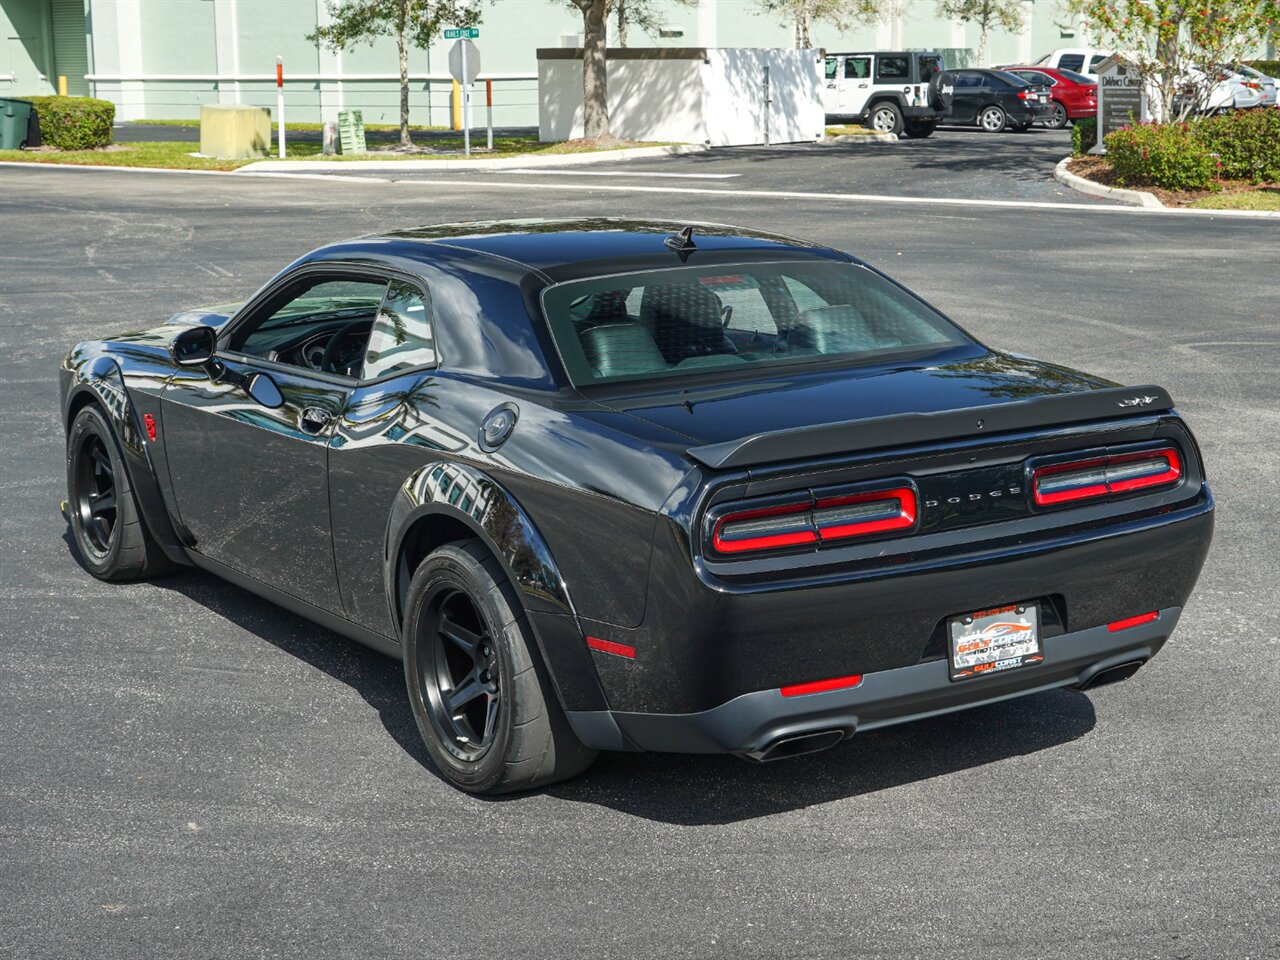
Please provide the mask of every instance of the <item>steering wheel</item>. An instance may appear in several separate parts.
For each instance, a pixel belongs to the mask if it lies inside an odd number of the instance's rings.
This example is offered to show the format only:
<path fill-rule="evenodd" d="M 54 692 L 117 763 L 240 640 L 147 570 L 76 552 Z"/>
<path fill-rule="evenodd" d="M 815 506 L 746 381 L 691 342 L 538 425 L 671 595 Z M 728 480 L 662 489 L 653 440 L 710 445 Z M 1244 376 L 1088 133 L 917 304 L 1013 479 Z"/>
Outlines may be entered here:
<path fill-rule="evenodd" d="M 339 373 L 334 367 L 337 351 L 337 345 L 354 331 L 368 323 L 367 318 L 346 323 L 333 334 L 327 343 L 320 364 L 320 372 Z"/>

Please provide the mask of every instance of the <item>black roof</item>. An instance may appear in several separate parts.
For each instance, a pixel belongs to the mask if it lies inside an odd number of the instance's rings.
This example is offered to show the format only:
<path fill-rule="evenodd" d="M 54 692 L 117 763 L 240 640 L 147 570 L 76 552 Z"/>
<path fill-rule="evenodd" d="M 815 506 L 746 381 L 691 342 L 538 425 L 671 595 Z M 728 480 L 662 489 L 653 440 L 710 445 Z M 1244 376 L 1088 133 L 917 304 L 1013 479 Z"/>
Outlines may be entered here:
<path fill-rule="evenodd" d="M 451 251 L 463 256 L 488 255 L 556 279 L 592 274 L 614 266 L 642 268 L 680 263 L 679 255 L 664 243 L 667 239 L 686 227 L 693 226 L 693 241 L 703 262 L 770 257 L 812 257 L 847 260 L 848 256 L 826 247 L 775 234 L 726 225 L 617 218 L 580 218 L 576 219 L 534 219 L 448 223 L 391 231 L 329 246 L 314 252 L 308 259 L 325 259 L 355 252 L 415 260 L 437 260 L 448 258 Z"/>

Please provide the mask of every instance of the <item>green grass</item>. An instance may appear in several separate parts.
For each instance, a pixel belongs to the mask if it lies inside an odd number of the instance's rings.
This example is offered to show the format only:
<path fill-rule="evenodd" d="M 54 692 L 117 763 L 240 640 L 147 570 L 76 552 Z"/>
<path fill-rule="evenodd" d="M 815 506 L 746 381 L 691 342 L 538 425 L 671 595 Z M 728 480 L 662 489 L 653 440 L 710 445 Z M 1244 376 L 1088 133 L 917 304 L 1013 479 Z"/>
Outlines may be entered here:
<path fill-rule="evenodd" d="M 117 166 L 230 171 L 258 160 L 232 160 L 191 156 L 199 145 L 189 142 L 158 141 L 117 145 L 117 149 L 72 151 L 30 151 L 0 150 L 0 160 L 39 163 Z M 496 137 L 493 151 L 484 150 L 485 139 L 473 138 L 473 158 L 556 155 L 627 148 L 636 144 L 621 142 L 597 148 L 580 142 L 542 144 L 534 137 Z M 462 160 L 463 139 L 459 138 L 431 142 L 429 146 L 436 150 L 455 150 L 459 153 L 398 154 L 376 151 L 360 155 L 323 155 L 321 144 L 300 142 L 287 145 L 287 160 L 337 161 L 357 163 L 364 160 Z M 644 144 L 649 147 L 668 144 Z M 268 162 L 276 158 L 263 158 Z"/>
<path fill-rule="evenodd" d="M 1246 210 L 1280 212 L 1280 188 L 1270 187 L 1257 190 L 1223 194 L 1206 197 L 1191 204 L 1192 208 L 1227 210 Z"/>
<path fill-rule="evenodd" d="M 867 135 L 874 134 L 876 131 L 857 125 L 834 125 L 826 127 L 825 132 L 826 136 L 831 137 L 846 135 Z"/>
<path fill-rule="evenodd" d="M 199 127 L 201 121 L 197 119 L 144 119 L 124 121 L 131 124 L 165 126 Z M 286 122 L 286 133 L 293 131 L 300 132 L 320 132 L 323 128 L 323 123 L 291 122 Z M 364 123 L 366 131 L 377 131 L 398 132 L 399 124 L 371 123 Z M 411 134 L 418 131 L 439 131 L 449 128 L 441 126 L 426 126 L 411 124 L 410 128 Z M 274 121 L 271 128 L 275 129 Z"/>
<path fill-rule="evenodd" d="M 151 142 L 122 145 L 122 150 L 40 151 L 0 150 L 0 161 L 101 166 L 117 166 L 207 170 L 233 170 L 252 161 L 193 157 L 188 154 L 199 146 L 189 142 Z"/>

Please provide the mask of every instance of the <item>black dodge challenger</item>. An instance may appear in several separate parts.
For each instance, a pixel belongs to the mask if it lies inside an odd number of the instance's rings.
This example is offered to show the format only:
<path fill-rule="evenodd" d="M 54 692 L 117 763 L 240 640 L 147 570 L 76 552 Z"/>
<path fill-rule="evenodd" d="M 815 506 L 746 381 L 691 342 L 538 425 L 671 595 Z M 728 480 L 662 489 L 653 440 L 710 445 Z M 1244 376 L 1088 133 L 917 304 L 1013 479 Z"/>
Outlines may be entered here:
<path fill-rule="evenodd" d="M 810 753 L 865 730 L 1053 688 L 1085 689 L 1129 677 L 1164 645 L 1196 580 L 1211 540 L 1213 503 L 1196 443 L 1165 389 L 1116 383 L 982 345 L 915 295 L 860 260 L 824 246 L 723 226 L 597 219 L 468 223 L 405 230 L 324 246 L 285 269 L 244 304 L 181 313 L 155 329 L 77 345 L 60 367 L 69 495 L 65 510 L 85 566 L 105 581 L 146 579 L 182 563 L 202 568 L 403 661 L 409 699 L 424 741 L 443 775 L 466 791 L 501 792 L 543 785 L 584 770 L 598 750 L 728 752 L 763 761 Z"/>

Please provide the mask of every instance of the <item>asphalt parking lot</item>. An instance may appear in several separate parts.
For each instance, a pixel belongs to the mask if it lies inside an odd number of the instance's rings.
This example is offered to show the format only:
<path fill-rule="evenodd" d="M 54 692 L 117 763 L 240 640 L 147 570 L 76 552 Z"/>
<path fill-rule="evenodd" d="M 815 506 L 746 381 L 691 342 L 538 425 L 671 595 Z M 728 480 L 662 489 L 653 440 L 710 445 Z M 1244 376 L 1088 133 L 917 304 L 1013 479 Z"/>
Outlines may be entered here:
<path fill-rule="evenodd" d="M 26 958 L 384 957 L 652 957 L 1265 958 L 1280 954 L 1277 667 L 1280 462 L 1280 235 L 1274 222 L 1080 207 L 1028 208 L 740 196 L 736 179 L 703 186 L 714 193 L 642 192 L 607 178 L 462 175 L 425 182 L 297 181 L 4 168 L 0 207 L 1 547 L 4 663 L 0 683 L 0 956 Z M 152 323 L 184 307 L 243 298 L 295 255 L 328 241 L 392 226 L 474 218 L 598 214 L 723 221 L 806 236 L 851 250 L 896 275 L 987 342 L 1128 382 L 1166 385 L 1198 434 L 1219 505 L 1215 545 L 1177 635 L 1134 680 L 1091 693 L 1053 692 L 855 738 L 824 754 L 759 768 L 731 758 L 607 755 L 583 778 L 540 793 L 492 801 L 460 795 L 435 776 L 417 739 L 398 665 L 204 574 L 184 573 L 149 584 L 109 587 L 80 570 L 56 507 L 65 486 L 55 367 L 76 340 Z M 817 147 L 750 183 L 829 184 Z"/>

